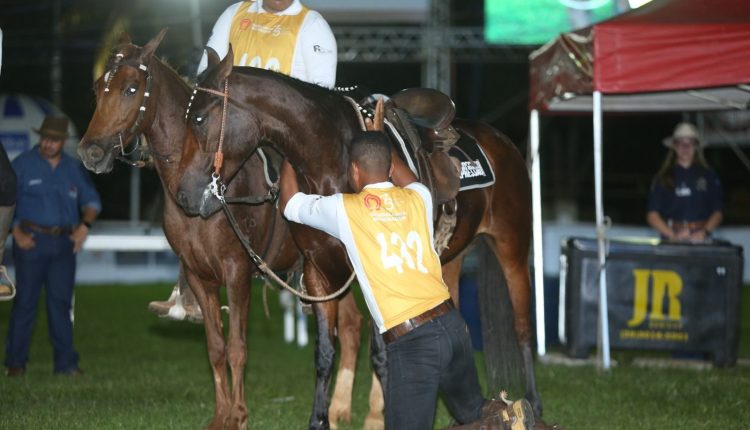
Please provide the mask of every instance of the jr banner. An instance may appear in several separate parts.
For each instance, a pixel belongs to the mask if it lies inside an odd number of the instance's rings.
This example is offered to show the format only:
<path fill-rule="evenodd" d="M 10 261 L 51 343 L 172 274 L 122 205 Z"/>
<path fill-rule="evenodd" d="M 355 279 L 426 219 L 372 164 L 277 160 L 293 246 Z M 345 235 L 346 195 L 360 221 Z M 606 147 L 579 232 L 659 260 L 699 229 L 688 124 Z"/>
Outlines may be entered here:
<path fill-rule="evenodd" d="M 739 298 L 742 276 L 742 249 L 729 244 L 697 245 L 663 244 L 657 245 L 613 240 L 609 245 L 606 270 L 611 346 L 615 348 L 691 351 L 711 353 L 715 363 L 719 365 L 733 364 L 736 360 L 739 324 Z M 569 352 L 575 356 L 584 356 L 596 343 L 599 285 L 599 271 L 595 240 L 583 239 L 570 239 L 563 245 L 563 254 L 567 261 L 564 292 L 565 332 Z"/>

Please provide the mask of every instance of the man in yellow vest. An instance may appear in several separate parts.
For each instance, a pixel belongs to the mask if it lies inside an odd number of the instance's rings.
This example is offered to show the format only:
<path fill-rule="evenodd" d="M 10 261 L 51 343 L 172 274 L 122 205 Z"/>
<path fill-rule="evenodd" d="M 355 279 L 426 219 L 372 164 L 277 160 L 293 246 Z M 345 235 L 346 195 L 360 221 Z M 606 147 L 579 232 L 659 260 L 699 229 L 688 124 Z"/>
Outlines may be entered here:
<path fill-rule="evenodd" d="M 335 37 L 325 19 L 316 11 L 309 9 L 297 0 L 256 0 L 236 3 L 228 7 L 216 21 L 207 45 L 213 49 L 223 58 L 228 51 L 229 45 L 232 45 L 235 66 L 251 66 L 279 72 L 301 80 L 328 88 L 334 88 L 337 63 L 337 49 Z M 204 53 L 198 68 L 198 74 L 207 68 L 207 57 Z"/>
<path fill-rule="evenodd" d="M 207 45 L 216 51 L 221 58 L 225 57 L 231 43 L 236 66 L 250 66 L 276 71 L 304 81 L 332 89 L 335 83 L 337 63 L 337 49 L 335 37 L 325 19 L 316 11 L 309 9 L 297 0 L 257 0 L 234 3 L 225 10 L 216 21 Z M 202 322 L 202 315 L 197 302 L 180 272 L 180 279 L 168 300 L 150 302 L 149 309 L 155 314 L 172 319 Z M 307 343 L 307 321 L 297 300 L 285 291 L 281 293 L 282 304 L 285 309 L 284 322 L 284 336 L 287 343 L 294 340 L 295 312 L 296 316 L 297 344 L 304 347 Z M 205 52 L 198 67 L 199 74 L 207 68 L 207 56 Z"/>
<path fill-rule="evenodd" d="M 508 408 L 496 401 L 486 402 L 481 393 L 466 323 L 454 306 L 442 277 L 441 264 L 433 245 L 432 204 L 430 192 L 397 156 L 392 159 L 389 140 L 382 132 L 366 131 L 354 138 L 350 151 L 349 182 L 355 194 L 309 195 L 299 192 L 296 174 L 288 161 L 282 165 L 279 207 L 288 220 L 319 229 L 341 240 L 355 271 L 369 311 L 386 344 L 388 366 L 385 387 L 385 411 L 386 429 L 432 429 L 438 393 L 442 392 L 444 401 L 455 420 L 461 424 L 481 421 L 482 428 L 515 430 L 533 427 L 533 414 L 527 400 L 518 401 L 515 408 Z M 497 408 L 507 409 L 504 420 Z"/>

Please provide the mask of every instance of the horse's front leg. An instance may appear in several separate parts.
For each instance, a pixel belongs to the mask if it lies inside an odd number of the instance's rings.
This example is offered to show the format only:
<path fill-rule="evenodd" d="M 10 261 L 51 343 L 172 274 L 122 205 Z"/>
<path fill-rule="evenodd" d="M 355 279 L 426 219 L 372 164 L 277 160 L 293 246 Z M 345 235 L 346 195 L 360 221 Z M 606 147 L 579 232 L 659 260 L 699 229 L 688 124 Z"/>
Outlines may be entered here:
<path fill-rule="evenodd" d="M 230 406 L 226 369 L 226 361 L 225 344 L 221 324 L 219 293 L 219 285 L 217 281 L 207 282 L 197 277 L 189 267 L 185 266 L 185 274 L 189 285 L 203 311 L 208 355 L 214 378 L 215 398 L 215 410 L 213 420 L 206 426 L 206 430 L 220 430 L 224 428 L 224 423 L 229 414 Z"/>
<path fill-rule="evenodd" d="M 371 362 L 373 370 L 372 384 L 369 396 L 369 412 L 365 420 L 364 430 L 384 430 L 384 394 L 386 386 L 387 374 L 387 367 L 386 346 L 378 327 L 374 322 L 371 322 L 371 339 L 370 346 Z"/>
<path fill-rule="evenodd" d="M 232 392 L 231 407 L 228 419 L 225 423 L 226 430 L 242 430 L 247 428 L 248 412 L 244 394 L 244 376 L 247 359 L 247 349 L 246 336 L 251 280 L 248 264 L 249 260 L 240 254 L 241 260 L 228 265 L 232 273 L 227 276 L 227 294 L 229 306 L 229 316 L 228 361 L 231 372 L 232 382 Z"/>
<path fill-rule="evenodd" d="M 356 304 L 352 293 L 348 292 L 338 303 L 338 316 L 336 325 L 341 354 L 332 398 L 329 410 L 329 421 L 332 429 L 338 428 L 338 421 L 351 423 L 351 405 L 357 355 L 360 343 L 360 335 L 362 316 Z"/>
<path fill-rule="evenodd" d="M 315 393 L 312 413 L 309 423 L 309 429 L 329 429 L 328 406 L 328 399 L 330 380 L 335 357 L 334 332 L 337 314 L 337 301 L 332 301 L 312 304 L 316 319 L 316 347 L 315 354 L 316 374 Z M 306 287 L 308 292 L 315 295 L 325 295 L 327 282 L 311 264 L 307 263 L 304 270 Z"/>

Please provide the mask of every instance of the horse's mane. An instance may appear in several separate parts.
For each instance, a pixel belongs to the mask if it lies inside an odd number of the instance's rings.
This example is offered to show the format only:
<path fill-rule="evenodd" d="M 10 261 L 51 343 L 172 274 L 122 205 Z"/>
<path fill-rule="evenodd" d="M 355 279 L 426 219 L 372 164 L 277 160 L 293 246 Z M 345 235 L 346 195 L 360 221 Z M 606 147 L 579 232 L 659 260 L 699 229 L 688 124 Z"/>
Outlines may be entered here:
<path fill-rule="evenodd" d="M 105 71 L 111 71 L 115 64 L 117 55 L 124 52 L 129 48 L 131 49 L 127 56 L 123 57 L 122 61 L 131 60 L 138 54 L 143 47 L 130 43 L 132 44 L 121 44 L 114 47 L 111 51 L 106 66 Z M 181 75 L 169 62 L 167 58 L 154 55 L 151 59 L 157 61 L 169 72 L 170 72 L 187 86 L 190 86 L 190 81 L 189 77 Z"/>
<path fill-rule="evenodd" d="M 340 92 L 312 83 L 307 82 L 291 76 L 278 72 L 255 67 L 239 66 L 234 66 L 231 72 L 249 76 L 254 76 L 267 77 L 273 80 L 279 81 L 310 97 L 314 97 L 318 103 L 327 104 L 332 102 L 336 104 L 342 103 L 346 103 L 343 96 Z"/>

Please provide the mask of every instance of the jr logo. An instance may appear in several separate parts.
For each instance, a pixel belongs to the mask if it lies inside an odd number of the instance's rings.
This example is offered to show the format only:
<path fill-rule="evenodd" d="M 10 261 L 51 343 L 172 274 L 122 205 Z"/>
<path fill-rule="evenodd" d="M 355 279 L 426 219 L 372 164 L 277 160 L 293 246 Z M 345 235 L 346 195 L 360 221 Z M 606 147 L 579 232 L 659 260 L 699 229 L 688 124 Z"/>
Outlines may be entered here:
<path fill-rule="evenodd" d="M 683 280 L 675 271 L 661 270 L 634 269 L 634 297 L 633 316 L 627 323 L 629 327 L 634 327 L 643 323 L 647 316 L 649 286 L 652 285 L 651 304 L 651 311 L 648 316 L 651 321 L 680 321 L 682 314 L 681 304 L 679 297 L 683 289 Z M 668 301 L 667 305 L 668 313 L 664 315 L 664 302 L 665 296 Z M 652 279 L 652 284 L 648 281 Z"/>

